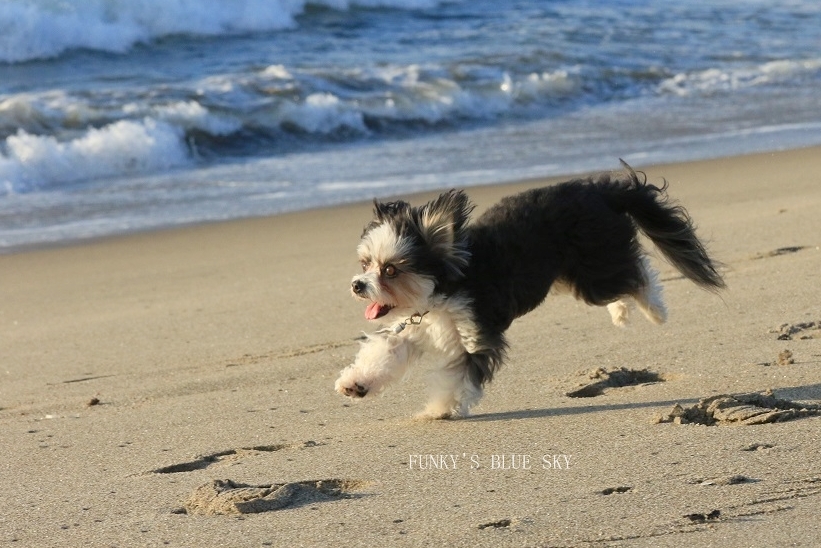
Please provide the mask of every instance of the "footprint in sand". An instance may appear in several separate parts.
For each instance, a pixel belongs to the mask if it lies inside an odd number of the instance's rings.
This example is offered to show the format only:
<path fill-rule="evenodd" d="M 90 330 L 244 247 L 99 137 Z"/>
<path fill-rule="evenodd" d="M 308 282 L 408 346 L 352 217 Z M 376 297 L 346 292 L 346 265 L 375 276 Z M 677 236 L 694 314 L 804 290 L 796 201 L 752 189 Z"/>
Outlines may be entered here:
<path fill-rule="evenodd" d="M 601 491 L 601 495 L 621 494 L 626 493 L 632 490 L 634 488 L 631 486 L 619 486 L 615 487 L 607 488 Z"/>
<path fill-rule="evenodd" d="M 767 361 L 759 362 L 755 365 L 768 366 L 785 366 L 797 363 L 796 362 L 794 355 L 792 351 L 788 349 L 784 349 L 779 353 L 774 361 Z"/>
<path fill-rule="evenodd" d="M 608 369 L 600 368 L 591 371 L 586 375 L 592 382 L 587 383 L 578 388 L 566 393 L 566 396 L 574 398 L 583 398 L 600 396 L 604 394 L 606 389 L 631 386 L 652 384 L 665 381 L 664 377 L 658 373 L 647 370 L 649 369 L 635 370 L 628 369 L 623 367 L 621 368 Z"/>
<path fill-rule="evenodd" d="M 353 492 L 371 483 L 359 480 L 326 479 L 262 485 L 250 485 L 235 482 L 229 479 L 218 479 L 200 486 L 187 498 L 182 507 L 171 511 L 176 514 L 215 515 L 257 513 L 297 507 L 327 501 L 364 496 Z M 155 469 L 149 473 L 170 474 L 190 472 L 205 469 L 213 465 L 223 463 L 235 463 L 245 458 L 283 450 L 297 450 L 315 447 L 323 444 L 312 441 L 302 443 L 263 445 L 221 451 L 199 456 L 192 460 Z"/>
<path fill-rule="evenodd" d="M 719 509 L 715 509 L 707 513 L 695 513 L 687 514 L 683 516 L 693 522 L 700 523 L 704 523 L 708 521 L 716 520 L 720 519 L 721 513 Z"/>
<path fill-rule="evenodd" d="M 262 445 L 236 449 L 230 449 L 196 457 L 194 460 L 162 467 L 151 471 L 152 473 L 163 474 L 190 472 L 207 468 L 217 463 L 237 461 L 244 457 L 253 456 L 261 453 L 274 452 L 286 449 L 301 449 L 315 447 L 323 444 L 313 441 L 307 441 L 302 443 L 288 444 Z"/>
<path fill-rule="evenodd" d="M 478 525 L 478 529 L 493 529 L 508 528 L 512 525 L 513 521 L 510 519 L 506 518 L 495 521 L 484 523 Z"/>
<path fill-rule="evenodd" d="M 739 474 L 732 475 L 711 478 L 695 478 L 687 482 L 689 483 L 704 486 L 725 486 L 749 483 L 757 483 L 759 480 Z"/>
<path fill-rule="evenodd" d="M 789 254 L 795 253 L 803 250 L 807 248 L 807 246 L 790 246 L 778 248 L 774 250 L 766 252 L 761 252 L 757 253 L 750 258 L 755 260 L 779 256 Z"/>
<path fill-rule="evenodd" d="M 682 516 L 692 522 L 699 523 L 725 519 L 736 520 L 780 512 L 794 508 L 793 504 L 796 499 L 821 496 L 821 478 L 812 475 L 812 477 L 800 478 L 777 482 L 769 489 L 761 489 L 754 493 L 749 493 L 749 498 L 745 500 L 740 500 L 737 504 L 729 505 L 720 510 L 716 509 L 709 512 L 697 512 Z M 760 481 L 739 475 L 722 478 L 717 478 L 717 481 L 690 481 L 701 485 L 734 485 L 752 483 Z"/>
<path fill-rule="evenodd" d="M 656 416 L 655 423 L 697 424 L 710 426 L 719 425 L 754 425 L 785 421 L 805 417 L 821 415 L 821 406 L 812 404 L 804 404 L 776 398 L 771 390 L 761 393 L 750 393 L 727 395 L 718 395 L 701 399 L 694 407 L 684 408 L 677 403 L 668 414 Z"/>
<path fill-rule="evenodd" d="M 195 489 L 180 508 L 172 513 L 195 515 L 220 515 L 243 514 L 267 512 L 337 500 L 354 498 L 366 495 L 355 492 L 367 486 L 369 482 L 358 480 L 326 479 L 263 485 L 249 485 L 226 480 L 214 480 Z"/>
<path fill-rule="evenodd" d="M 768 330 L 769 332 L 777 334 L 777 340 L 793 340 L 797 339 L 804 340 L 821 338 L 821 321 L 808 321 L 810 322 L 785 323 L 776 328 Z"/>
<path fill-rule="evenodd" d="M 742 448 L 741 450 L 750 452 L 755 451 L 762 452 L 766 452 L 775 447 L 775 445 L 768 443 L 754 442 Z"/>

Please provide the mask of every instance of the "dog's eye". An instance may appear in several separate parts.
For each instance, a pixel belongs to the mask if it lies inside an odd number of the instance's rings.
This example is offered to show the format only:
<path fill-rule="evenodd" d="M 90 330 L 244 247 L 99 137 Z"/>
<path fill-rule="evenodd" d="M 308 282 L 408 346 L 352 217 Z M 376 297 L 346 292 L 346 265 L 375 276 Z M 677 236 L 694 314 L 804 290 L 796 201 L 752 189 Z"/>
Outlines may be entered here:
<path fill-rule="evenodd" d="M 384 266 L 383 270 L 383 274 L 388 278 L 392 278 L 396 276 L 398 272 L 395 266 L 391 264 L 389 264 Z"/>
<path fill-rule="evenodd" d="M 367 261 L 361 261 L 361 265 L 363 272 L 367 271 L 369 264 L 369 262 Z"/>

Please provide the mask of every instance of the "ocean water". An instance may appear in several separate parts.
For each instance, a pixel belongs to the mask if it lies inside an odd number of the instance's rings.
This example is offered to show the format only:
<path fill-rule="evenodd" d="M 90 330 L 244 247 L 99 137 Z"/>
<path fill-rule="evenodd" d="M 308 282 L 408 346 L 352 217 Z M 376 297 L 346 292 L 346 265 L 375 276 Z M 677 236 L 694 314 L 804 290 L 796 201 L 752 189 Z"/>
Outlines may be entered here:
<path fill-rule="evenodd" d="M 675 0 L 155 0 L 1 0 L 0 5 L 0 253 L 31 246 L 189 223 L 271 214 L 427 189 L 492 183 L 522 178 L 618 167 L 618 157 L 637 164 L 683 160 L 821 144 L 821 3 L 814 0 Z"/>

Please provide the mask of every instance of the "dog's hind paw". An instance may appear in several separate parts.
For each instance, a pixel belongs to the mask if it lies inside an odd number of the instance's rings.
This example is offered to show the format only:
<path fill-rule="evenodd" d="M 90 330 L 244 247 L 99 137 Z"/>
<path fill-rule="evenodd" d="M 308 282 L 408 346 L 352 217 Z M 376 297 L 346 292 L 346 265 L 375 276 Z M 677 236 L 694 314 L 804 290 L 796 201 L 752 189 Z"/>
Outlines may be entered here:
<path fill-rule="evenodd" d="M 433 412 L 426 410 L 418 413 L 413 416 L 413 419 L 417 421 L 428 421 L 443 420 L 447 420 L 460 417 L 454 415 L 452 412 Z"/>
<path fill-rule="evenodd" d="M 468 417 L 470 415 L 469 411 L 466 407 L 462 406 L 455 407 L 451 406 L 444 406 L 433 403 L 428 405 L 424 410 L 414 415 L 414 419 L 421 421 L 444 420 L 456 420 Z"/>

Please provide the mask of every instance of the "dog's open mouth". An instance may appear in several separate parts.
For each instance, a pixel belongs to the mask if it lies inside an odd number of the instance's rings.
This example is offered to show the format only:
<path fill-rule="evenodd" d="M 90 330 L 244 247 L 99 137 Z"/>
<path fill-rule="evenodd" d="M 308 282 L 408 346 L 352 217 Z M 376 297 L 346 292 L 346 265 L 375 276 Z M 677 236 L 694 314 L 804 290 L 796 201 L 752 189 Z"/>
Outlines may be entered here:
<path fill-rule="evenodd" d="M 377 303 L 378 302 L 371 302 L 367 307 L 365 311 L 365 318 L 369 320 L 374 320 L 382 317 L 386 315 L 393 307 L 392 305 Z"/>

